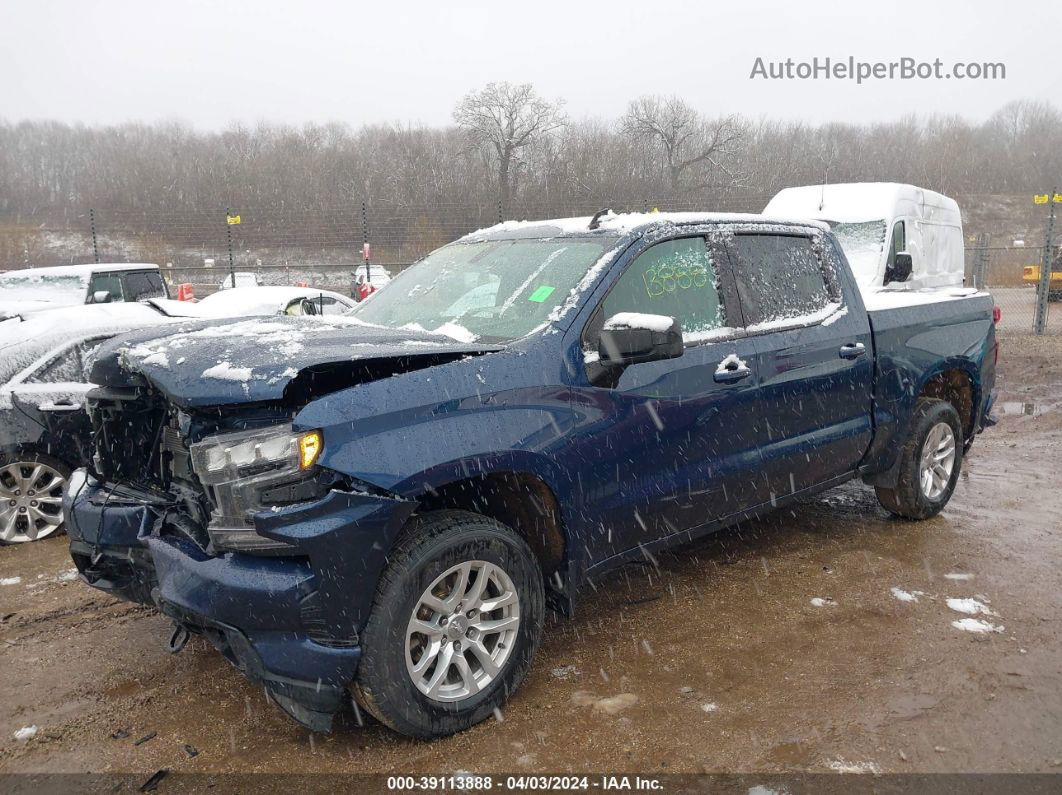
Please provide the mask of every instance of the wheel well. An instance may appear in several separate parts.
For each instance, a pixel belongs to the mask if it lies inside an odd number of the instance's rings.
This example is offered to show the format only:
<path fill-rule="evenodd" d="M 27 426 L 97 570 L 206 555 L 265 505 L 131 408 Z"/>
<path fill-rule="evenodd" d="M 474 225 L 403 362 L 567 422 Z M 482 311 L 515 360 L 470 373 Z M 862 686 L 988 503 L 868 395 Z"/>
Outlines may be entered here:
<path fill-rule="evenodd" d="M 454 509 L 469 510 L 492 518 L 510 527 L 525 539 L 538 560 L 545 575 L 553 574 L 563 563 L 566 545 L 566 536 L 561 520 L 558 502 L 551 489 L 539 478 L 528 473 L 493 473 L 486 475 L 457 481 L 429 491 L 419 500 L 423 510 Z"/>
<path fill-rule="evenodd" d="M 952 404 L 959 415 L 962 424 L 964 440 L 972 436 L 974 419 L 974 398 L 971 380 L 967 373 L 959 369 L 951 369 L 942 372 L 930 378 L 922 389 L 921 396 L 931 397 L 944 400 Z"/>

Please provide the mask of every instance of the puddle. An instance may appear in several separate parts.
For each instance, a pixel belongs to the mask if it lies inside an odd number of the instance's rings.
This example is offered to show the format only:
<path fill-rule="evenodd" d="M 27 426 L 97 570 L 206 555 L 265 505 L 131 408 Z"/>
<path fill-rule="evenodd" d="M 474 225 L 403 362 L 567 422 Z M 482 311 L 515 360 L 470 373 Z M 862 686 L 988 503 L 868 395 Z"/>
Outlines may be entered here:
<path fill-rule="evenodd" d="M 999 404 L 1000 412 L 1005 416 L 1038 416 L 1054 410 L 1059 407 L 1060 403 L 1042 403 L 1031 401 L 1006 401 Z"/>

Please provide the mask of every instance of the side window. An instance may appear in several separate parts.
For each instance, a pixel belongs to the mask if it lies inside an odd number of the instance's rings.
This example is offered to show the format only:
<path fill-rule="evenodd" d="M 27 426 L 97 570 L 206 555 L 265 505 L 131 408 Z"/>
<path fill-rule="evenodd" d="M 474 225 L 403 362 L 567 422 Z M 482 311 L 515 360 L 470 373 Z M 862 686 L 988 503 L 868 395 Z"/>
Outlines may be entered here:
<path fill-rule="evenodd" d="M 895 257 L 897 253 L 906 252 L 905 222 L 901 220 L 896 222 L 893 227 L 890 247 L 887 259 L 887 268 L 892 268 L 895 264 Z"/>
<path fill-rule="evenodd" d="M 661 242 L 644 251 L 632 262 L 606 295 L 596 313 L 587 337 L 587 344 L 595 350 L 598 332 L 607 319 L 620 312 L 631 312 L 669 316 L 679 320 L 687 343 L 695 340 L 697 334 L 724 327 L 724 310 L 718 289 L 715 265 L 703 237 L 691 237 Z"/>
<path fill-rule="evenodd" d="M 88 297 L 89 302 L 92 302 L 95 293 L 101 291 L 105 291 L 110 294 L 112 302 L 120 302 L 124 300 L 123 291 L 120 278 L 118 274 L 111 274 L 98 274 L 93 276 L 90 286 Z"/>
<path fill-rule="evenodd" d="M 348 307 L 336 299 L 328 296 L 318 299 L 318 303 L 323 309 L 322 314 L 327 315 L 337 315 L 342 314 L 348 310 Z"/>
<path fill-rule="evenodd" d="M 84 379 L 80 350 L 81 345 L 75 345 L 67 348 L 24 380 L 26 383 L 39 384 L 82 383 Z"/>
<path fill-rule="evenodd" d="M 831 292 L 823 265 L 816 253 L 811 239 L 803 236 L 770 234 L 739 234 L 734 237 L 730 245 L 735 267 L 735 278 L 747 326 L 790 320 L 796 321 L 825 309 L 831 301 Z"/>
<path fill-rule="evenodd" d="M 126 301 L 138 301 L 152 298 L 165 297 L 165 292 L 162 286 L 161 281 L 157 275 L 144 272 L 133 272 L 124 275 Z M 155 276 L 154 282 L 150 277 Z"/>

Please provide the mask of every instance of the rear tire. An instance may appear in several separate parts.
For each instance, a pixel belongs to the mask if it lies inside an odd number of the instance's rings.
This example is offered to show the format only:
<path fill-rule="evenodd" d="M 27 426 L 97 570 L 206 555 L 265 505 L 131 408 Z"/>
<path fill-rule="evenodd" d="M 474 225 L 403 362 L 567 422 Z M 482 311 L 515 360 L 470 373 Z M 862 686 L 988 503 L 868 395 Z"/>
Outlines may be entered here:
<path fill-rule="evenodd" d="M 0 545 L 32 542 L 61 533 L 64 529 L 61 499 L 72 470 L 66 463 L 52 456 L 31 450 L 21 450 L 16 452 L 0 454 Z"/>
<path fill-rule="evenodd" d="M 922 397 L 916 401 L 909 434 L 900 454 L 898 482 L 894 488 L 876 487 L 877 498 L 885 509 L 902 518 L 917 520 L 927 519 L 939 513 L 951 498 L 960 473 L 963 450 L 962 426 L 958 413 L 952 404 L 944 400 Z"/>
<path fill-rule="evenodd" d="M 513 530 L 492 519 L 467 511 L 436 511 L 413 517 L 405 539 L 395 549 L 378 587 L 374 606 L 362 636 L 363 653 L 353 691 L 358 703 L 381 722 L 400 733 L 423 739 L 442 737 L 467 729 L 494 713 L 516 689 L 528 671 L 541 636 L 545 610 L 544 587 L 541 571 L 528 545 Z"/>

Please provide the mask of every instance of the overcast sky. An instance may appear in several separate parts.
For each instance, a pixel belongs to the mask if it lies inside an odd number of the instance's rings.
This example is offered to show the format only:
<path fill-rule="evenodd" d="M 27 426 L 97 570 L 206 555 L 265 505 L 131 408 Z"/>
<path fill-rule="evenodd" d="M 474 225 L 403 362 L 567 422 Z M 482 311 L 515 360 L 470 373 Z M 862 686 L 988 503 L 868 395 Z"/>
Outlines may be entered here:
<path fill-rule="evenodd" d="M 707 114 L 736 113 L 820 122 L 891 120 L 907 113 L 948 112 L 979 120 L 1012 98 L 1048 99 L 1062 105 L 1062 72 L 1057 53 L 1062 30 L 1062 4 L 1057 2 L 917 1 L 694 2 L 638 0 L 461 2 L 402 0 L 367 2 L 226 1 L 0 0 L 0 118 L 12 121 L 29 118 L 98 123 L 179 119 L 209 130 L 258 119 L 298 124 L 311 121 L 449 123 L 454 103 L 469 90 L 494 79 L 533 83 L 543 96 L 565 99 L 572 117 L 616 118 L 633 96 L 649 93 L 678 94 Z M 860 84 L 833 80 L 768 82 L 748 79 L 757 55 L 768 60 L 825 58 L 893 61 L 905 55 L 921 60 L 1004 62 L 1005 81 L 889 80 Z"/>

